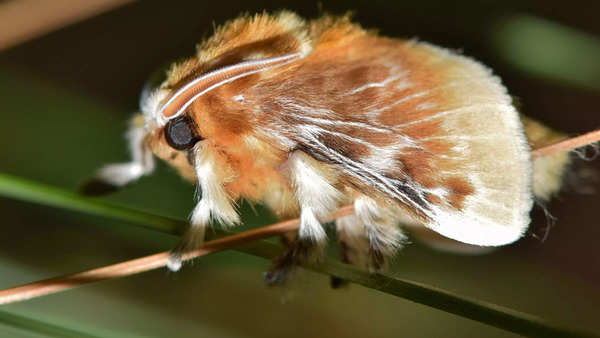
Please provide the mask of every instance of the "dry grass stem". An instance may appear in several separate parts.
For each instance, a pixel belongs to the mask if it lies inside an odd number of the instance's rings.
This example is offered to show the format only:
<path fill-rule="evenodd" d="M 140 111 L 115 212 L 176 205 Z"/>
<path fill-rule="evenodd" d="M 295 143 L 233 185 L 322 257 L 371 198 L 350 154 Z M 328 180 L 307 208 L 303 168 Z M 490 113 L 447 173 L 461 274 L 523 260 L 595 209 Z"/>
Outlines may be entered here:
<path fill-rule="evenodd" d="M 22 301 L 71 289 L 85 284 L 127 276 L 159 268 L 166 266 L 168 252 L 162 252 L 156 254 L 78 273 L 48 279 L 6 289 L 0 291 L 0 305 Z M 299 220 L 297 218 L 228 236 L 207 242 L 201 248 L 191 251 L 184 256 L 184 260 L 188 260 L 262 239 L 283 234 L 297 229 Z M 346 206 L 339 209 L 332 214 L 332 219 L 349 215 L 353 210 L 352 206 Z"/>
<path fill-rule="evenodd" d="M 35 282 L 11 288 L 0 290 L 0 304 L 8 304 L 63 291 L 85 284 L 127 276 L 163 267 L 167 264 L 168 251 L 103 267 L 82 272 Z M 229 249 L 261 239 L 279 235 L 296 230 L 298 226 L 298 218 L 228 236 L 207 242 L 203 247 L 190 252 L 184 256 L 185 261 L 191 259 L 206 255 L 217 251 Z M 560 151 L 568 151 L 600 140 L 600 129 L 592 132 L 565 140 L 536 149 L 532 151 L 532 158 L 547 156 Z M 345 206 L 332 213 L 332 220 L 350 214 L 353 210 L 352 206 Z"/>
<path fill-rule="evenodd" d="M 6 49 L 26 41 L 74 23 L 133 1 L 134 0 L 89 0 L 83 1 L 61 0 L 44 1 L 34 0 L 22 0 L 18 1 L 8 1 L 0 3 L 0 50 Z"/>
<path fill-rule="evenodd" d="M 582 135 L 570 138 L 542 147 L 532 150 L 531 154 L 533 158 L 541 157 L 550 155 L 558 152 L 574 150 L 574 149 L 594 143 L 600 141 L 600 129 Z"/>

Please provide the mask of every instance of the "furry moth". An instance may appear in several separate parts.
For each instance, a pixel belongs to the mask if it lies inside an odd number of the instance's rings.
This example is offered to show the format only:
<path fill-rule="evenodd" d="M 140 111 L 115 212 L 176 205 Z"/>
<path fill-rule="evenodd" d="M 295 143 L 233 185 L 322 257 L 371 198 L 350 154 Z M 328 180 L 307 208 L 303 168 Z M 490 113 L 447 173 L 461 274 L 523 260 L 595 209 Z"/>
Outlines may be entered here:
<path fill-rule="evenodd" d="M 284 282 L 291 267 L 300 260 L 318 257 L 327 240 L 322 222 L 337 206 L 353 204 L 355 213 L 335 221 L 343 261 L 379 271 L 406 239 L 401 226 L 426 227 L 453 240 L 484 247 L 506 245 L 522 237 L 527 228 L 534 197 L 546 199 L 560 187 L 561 172 L 568 160 L 563 153 L 538 163 L 530 159 L 530 144 L 561 138 L 542 126 L 519 115 L 501 81 L 490 69 L 472 59 L 424 42 L 386 38 L 352 23 L 348 17 L 327 16 L 307 22 L 289 11 L 276 14 L 245 15 L 226 24 L 198 46 L 197 54 L 170 67 L 161 81 L 143 90 L 140 113 L 132 119 L 128 136 L 133 159 L 130 163 L 107 165 L 98 172 L 100 181 L 119 187 L 153 171 L 153 154 L 171 164 L 182 176 L 197 184 L 202 194 L 190 217 L 190 229 L 179 247 L 172 252 L 170 269 L 179 269 L 181 253 L 202 243 L 207 225 L 233 226 L 240 221 L 234 202 L 240 198 L 266 204 L 278 217 L 301 216 L 298 234 L 288 242 L 288 252 L 277 260 L 265 278 L 271 283 Z"/>

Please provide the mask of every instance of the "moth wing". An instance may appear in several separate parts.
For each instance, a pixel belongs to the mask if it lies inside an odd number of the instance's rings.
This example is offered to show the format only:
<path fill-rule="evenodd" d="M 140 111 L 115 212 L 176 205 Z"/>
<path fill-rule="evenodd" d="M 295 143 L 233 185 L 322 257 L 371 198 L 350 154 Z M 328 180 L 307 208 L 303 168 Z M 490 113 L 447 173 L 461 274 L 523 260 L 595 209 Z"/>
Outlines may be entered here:
<path fill-rule="evenodd" d="M 433 217 L 423 222 L 425 226 L 445 236 L 465 243 L 486 246 L 495 246 L 508 244 L 522 237 L 530 222 L 529 213 L 533 204 L 532 185 L 532 169 L 529 147 L 517 112 L 512 103 L 512 99 L 498 77 L 494 76 L 490 70 L 473 60 L 430 45 L 417 45 L 415 49 L 420 49 L 431 56 L 440 69 L 441 82 L 438 86 L 447 87 L 440 104 L 429 116 L 421 119 L 426 124 L 438 118 L 441 134 L 428 138 L 448 141 L 446 148 L 437 143 L 438 148 L 447 150 L 435 153 L 437 158 L 447 157 L 447 164 L 442 160 L 431 175 L 438 175 L 441 191 L 437 197 L 444 202 L 432 205 Z"/>
<path fill-rule="evenodd" d="M 428 44 L 366 36 L 345 42 L 336 47 L 317 48 L 293 70 L 263 83 L 256 89 L 268 94 L 261 109 L 265 113 L 259 122 L 266 133 L 288 148 L 301 149 L 318 160 L 336 166 L 348 185 L 385 200 L 392 200 L 427 227 L 447 237 L 466 243 L 484 246 L 496 246 L 511 243 L 523 235 L 529 223 L 529 212 L 532 206 L 530 153 L 518 115 L 505 88 L 489 69 L 474 60 Z"/>

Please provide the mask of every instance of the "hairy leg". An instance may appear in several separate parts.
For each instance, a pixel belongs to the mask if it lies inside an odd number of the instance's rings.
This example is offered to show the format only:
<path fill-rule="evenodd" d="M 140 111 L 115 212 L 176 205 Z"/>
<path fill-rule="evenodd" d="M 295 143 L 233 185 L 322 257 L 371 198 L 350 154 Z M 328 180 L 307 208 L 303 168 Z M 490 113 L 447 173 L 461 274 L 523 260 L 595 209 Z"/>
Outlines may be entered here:
<path fill-rule="evenodd" d="M 336 219 L 336 227 L 340 251 L 340 260 L 345 263 L 367 268 L 372 272 L 379 272 L 385 268 L 389 260 L 402 246 L 406 242 L 406 237 L 398 227 L 397 212 L 393 212 L 380 207 L 374 200 L 365 196 L 355 198 L 354 206 L 355 214 Z M 331 278 L 331 285 L 334 289 L 346 285 L 345 281 L 338 278 Z"/>
<path fill-rule="evenodd" d="M 239 216 L 233 205 L 233 203 L 223 188 L 223 183 L 228 179 L 227 172 L 223 167 L 224 163 L 215 150 L 209 147 L 198 143 L 193 150 L 193 164 L 198 180 L 198 189 L 201 190 L 201 198 L 195 207 L 191 215 L 190 222 L 190 227 L 183 237 L 178 246 L 171 251 L 168 260 L 168 268 L 173 271 L 179 270 L 181 266 L 183 255 L 188 251 L 197 248 L 203 244 L 204 240 L 206 227 L 210 225 L 213 220 L 224 226 L 230 226 L 239 223 Z"/>
<path fill-rule="evenodd" d="M 289 175 L 300 210 L 300 223 L 297 237 L 289 243 L 288 247 L 284 253 L 274 261 L 273 266 L 266 272 L 264 277 L 267 284 L 272 285 L 283 284 L 288 278 L 290 274 L 299 263 L 307 261 L 315 261 L 321 257 L 326 243 L 327 237 L 320 220 L 326 218 L 337 207 L 342 194 L 334 186 L 336 178 L 334 171 L 326 165 L 315 160 L 301 151 L 295 151 L 290 155 L 285 167 L 289 170 Z"/>
<path fill-rule="evenodd" d="M 396 216 L 397 212 L 380 207 L 373 199 L 365 196 L 361 196 L 354 201 L 355 213 L 364 226 L 366 238 L 368 242 L 368 255 L 367 266 L 371 272 L 378 272 L 385 268 L 386 264 L 405 243 L 407 238 L 399 227 L 398 220 Z"/>
<path fill-rule="evenodd" d="M 353 214 L 343 217 L 337 219 L 335 223 L 339 248 L 339 258 L 341 262 L 362 267 L 367 267 L 367 259 L 369 248 L 369 244 L 365 235 L 366 231 L 362 220 Z M 331 277 L 330 283 L 332 288 L 339 288 L 348 285 L 346 281 L 340 278 L 335 277 Z"/>

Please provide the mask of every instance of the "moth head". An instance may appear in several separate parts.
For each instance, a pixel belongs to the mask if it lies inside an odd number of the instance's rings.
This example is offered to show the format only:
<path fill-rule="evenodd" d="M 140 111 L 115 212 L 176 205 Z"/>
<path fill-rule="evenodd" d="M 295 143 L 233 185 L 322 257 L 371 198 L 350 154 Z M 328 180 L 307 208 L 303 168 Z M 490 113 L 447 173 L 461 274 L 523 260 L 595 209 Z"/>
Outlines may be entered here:
<path fill-rule="evenodd" d="M 169 78 L 169 67 L 163 67 L 153 73 L 143 88 L 140 100 L 140 109 L 145 122 L 146 133 L 144 147 L 177 169 L 184 178 L 191 180 L 196 180 L 192 164 L 191 152 L 194 146 L 203 139 L 197 124 L 190 114 L 184 113 L 170 119 L 161 118 L 160 108 L 171 92 L 168 86 Z"/>
<path fill-rule="evenodd" d="M 306 23 L 287 11 L 274 16 L 266 15 L 244 16 L 219 28 L 212 37 L 200 44 L 196 55 L 173 65 L 167 70 L 162 70 L 148 82 L 143 91 L 140 104 L 150 138 L 150 147 L 153 153 L 173 165 L 186 177 L 191 178 L 194 150 L 204 144 L 216 145 L 222 148 L 223 143 L 231 143 L 232 139 L 241 138 L 253 129 L 252 113 L 257 94 L 248 92 L 257 83 L 292 65 L 311 50 Z"/>

